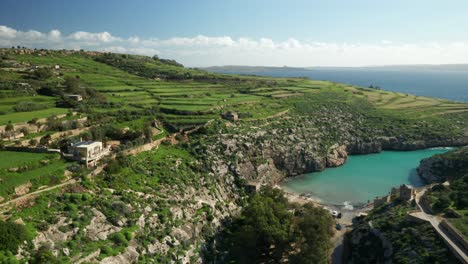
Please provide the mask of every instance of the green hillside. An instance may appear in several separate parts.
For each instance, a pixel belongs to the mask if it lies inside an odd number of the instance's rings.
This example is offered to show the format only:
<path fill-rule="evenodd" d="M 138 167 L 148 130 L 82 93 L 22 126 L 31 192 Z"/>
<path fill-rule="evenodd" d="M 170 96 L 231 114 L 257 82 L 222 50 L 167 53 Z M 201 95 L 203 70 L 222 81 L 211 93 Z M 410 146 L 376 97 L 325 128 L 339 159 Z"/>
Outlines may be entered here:
<path fill-rule="evenodd" d="M 352 154 L 367 154 L 387 149 L 406 150 L 438 146 L 459 146 L 468 142 L 468 104 L 328 82 L 298 78 L 276 78 L 208 73 L 198 69 L 187 69 L 175 61 L 141 56 L 80 51 L 14 49 L 0 49 L 0 213 L 0 227 L 8 231 L 0 234 L 1 241 L 10 241 L 7 247 L 0 247 L 0 261 L 16 263 L 16 253 L 31 263 L 121 262 L 158 263 L 199 263 L 203 260 L 228 259 L 243 261 L 231 255 L 242 250 L 262 262 L 269 255 L 280 261 L 302 263 L 305 258 L 325 263 L 330 260 L 331 244 L 315 242 L 330 238 L 334 233 L 328 212 L 309 205 L 304 207 L 286 202 L 284 194 L 268 188 L 253 196 L 251 182 L 275 184 L 289 176 L 321 170 L 336 164 L 337 148 Z M 102 141 L 110 150 L 108 155 L 89 167 L 48 152 L 65 152 L 72 142 L 89 141 Z M 448 255 L 438 239 L 429 246 L 441 251 L 423 258 L 439 260 Z M 12 230 L 19 229 L 25 238 L 12 239 Z M 228 111 L 238 115 L 236 121 L 225 117 Z M 376 215 L 376 224 L 381 224 L 385 218 Z M 396 209 L 398 215 L 409 208 Z M 427 232 L 427 227 L 421 227 L 417 232 Z M 429 250 L 421 246 L 422 256 Z M 279 210 L 270 209 L 277 203 Z M 428 234 L 427 239 L 433 239 L 433 234 Z M 19 152 L 27 150 L 41 153 Z"/>

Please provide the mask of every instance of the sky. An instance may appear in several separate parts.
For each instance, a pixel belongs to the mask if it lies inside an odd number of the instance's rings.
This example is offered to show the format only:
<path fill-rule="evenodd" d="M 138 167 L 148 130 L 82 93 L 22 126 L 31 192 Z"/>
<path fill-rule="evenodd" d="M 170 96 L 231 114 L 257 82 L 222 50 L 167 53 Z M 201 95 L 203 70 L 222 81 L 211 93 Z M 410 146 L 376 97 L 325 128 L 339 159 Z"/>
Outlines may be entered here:
<path fill-rule="evenodd" d="M 355 66 L 409 64 L 441 64 L 468 63 L 468 0 L 398 0 L 386 1 L 364 0 L 169 0 L 99 0 L 0 0 L 0 46 L 7 47 L 19 45 L 33 48 L 80 49 L 153 55 L 176 60 L 188 66 L 194 67 L 220 65 L 307 66 Z"/>

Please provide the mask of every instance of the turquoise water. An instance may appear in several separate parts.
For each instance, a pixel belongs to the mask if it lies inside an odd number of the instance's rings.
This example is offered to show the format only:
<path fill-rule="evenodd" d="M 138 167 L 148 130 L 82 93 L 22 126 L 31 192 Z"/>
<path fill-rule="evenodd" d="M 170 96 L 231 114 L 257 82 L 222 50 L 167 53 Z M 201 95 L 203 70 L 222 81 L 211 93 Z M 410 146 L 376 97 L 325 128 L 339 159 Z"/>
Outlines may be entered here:
<path fill-rule="evenodd" d="M 373 200 L 377 196 L 382 196 L 388 193 L 392 187 L 404 184 L 409 184 L 416 187 L 424 185 L 421 178 L 417 174 L 416 169 L 421 159 L 437 154 L 445 152 L 450 148 L 438 148 L 404 152 L 402 151 L 386 151 L 376 154 L 360 155 L 350 156 L 347 161 L 343 166 L 335 168 L 328 168 L 321 172 L 316 172 L 302 175 L 288 180 L 283 183 L 284 189 L 290 192 L 302 194 L 307 194 L 322 201 L 327 204 L 342 205 L 345 203 L 357 204 L 366 203 Z"/>

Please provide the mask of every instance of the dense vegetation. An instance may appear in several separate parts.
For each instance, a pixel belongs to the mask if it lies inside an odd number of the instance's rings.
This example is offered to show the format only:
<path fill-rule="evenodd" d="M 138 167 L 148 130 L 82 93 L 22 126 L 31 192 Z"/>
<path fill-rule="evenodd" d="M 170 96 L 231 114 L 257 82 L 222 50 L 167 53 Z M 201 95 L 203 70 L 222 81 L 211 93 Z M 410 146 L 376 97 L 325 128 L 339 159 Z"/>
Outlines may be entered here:
<path fill-rule="evenodd" d="M 27 232 L 26 228 L 22 225 L 11 222 L 6 222 L 0 221 L 0 251 L 8 251 L 16 254 L 19 246 L 23 243 L 23 241 L 27 240 L 30 236 Z"/>
<path fill-rule="evenodd" d="M 454 150 L 443 154 L 437 155 L 431 158 L 439 161 L 434 164 L 433 172 L 442 175 L 449 181 L 449 185 L 439 184 L 435 185 L 429 190 L 425 194 L 422 198 L 430 208 L 434 214 L 441 214 L 445 217 L 467 238 L 468 236 L 468 147 Z"/>
<path fill-rule="evenodd" d="M 221 236 L 221 243 L 214 258 L 227 263 L 277 263 L 288 258 L 290 263 L 324 263 L 329 262 L 331 245 L 329 241 L 333 233 L 331 217 L 328 212 L 323 209 L 315 207 L 310 203 L 301 208 L 289 203 L 280 190 L 269 187 L 263 187 L 260 192 L 251 197 L 239 217 L 235 219 Z"/>
<path fill-rule="evenodd" d="M 452 255 L 450 251 L 445 247 L 444 243 L 428 222 L 420 223 L 411 221 L 407 216 L 407 212 L 415 207 L 398 201 L 393 203 L 382 206 L 372 210 L 371 214 L 355 223 L 353 231 L 346 237 L 351 246 L 349 259 L 355 263 L 382 263 L 390 261 L 396 263 L 457 263 L 457 261 Z"/>

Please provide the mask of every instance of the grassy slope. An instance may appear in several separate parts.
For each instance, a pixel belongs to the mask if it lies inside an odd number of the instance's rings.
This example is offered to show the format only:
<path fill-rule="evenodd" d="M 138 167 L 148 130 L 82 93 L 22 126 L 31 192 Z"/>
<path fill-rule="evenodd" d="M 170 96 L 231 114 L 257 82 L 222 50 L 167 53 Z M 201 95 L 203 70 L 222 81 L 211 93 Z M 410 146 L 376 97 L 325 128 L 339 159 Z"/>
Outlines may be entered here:
<path fill-rule="evenodd" d="M 52 154 L 34 153 L 4 151 L 0 151 L 0 178 L 1 182 L 0 187 L 0 196 L 5 197 L 14 193 L 14 188 L 22 184 L 29 182 L 31 182 L 33 189 L 43 185 L 55 184 L 59 181 L 64 178 L 64 171 L 67 164 L 57 155 Z M 19 168 L 19 171 L 16 172 L 8 170 L 12 168 Z M 47 164 L 40 162 L 42 161 L 47 162 Z"/>
<path fill-rule="evenodd" d="M 135 60 L 143 60 L 145 69 L 154 69 L 160 67 L 161 72 L 178 70 L 182 76 L 186 71 L 197 77 L 200 81 L 193 80 L 173 81 L 156 80 L 140 77 L 111 66 L 95 61 L 94 57 L 79 54 L 65 55 L 57 52 L 47 56 L 25 55 L 12 55 L 16 61 L 29 63 L 36 65 L 52 66 L 57 64 L 61 66 L 60 72 L 66 76 L 78 76 L 91 87 L 105 94 L 108 101 L 114 104 L 116 108 L 95 109 L 102 112 L 113 111 L 120 109 L 135 110 L 148 109 L 156 107 L 161 109 L 161 117 L 169 123 L 183 127 L 192 124 L 200 124 L 215 117 L 229 109 L 244 113 L 247 118 L 263 118 L 285 110 L 291 107 L 289 98 L 301 97 L 305 94 L 312 94 L 331 91 L 350 94 L 354 96 L 367 99 L 378 108 L 389 112 L 408 115 L 413 118 L 424 118 L 453 113 L 468 113 L 468 105 L 430 98 L 420 97 L 398 93 L 366 89 L 323 81 L 314 81 L 302 79 L 296 79 L 256 77 L 244 77 L 225 75 L 207 74 L 204 78 L 201 72 L 163 64 L 137 56 Z M 56 111 L 62 113 L 61 109 L 52 108 L 45 110 L 22 113 L 8 113 L 0 117 L 0 123 L 26 121 L 32 116 L 44 117 Z M 129 70 L 124 65 L 114 65 Z M 145 76 L 147 72 L 141 71 L 141 75 Z"/>

